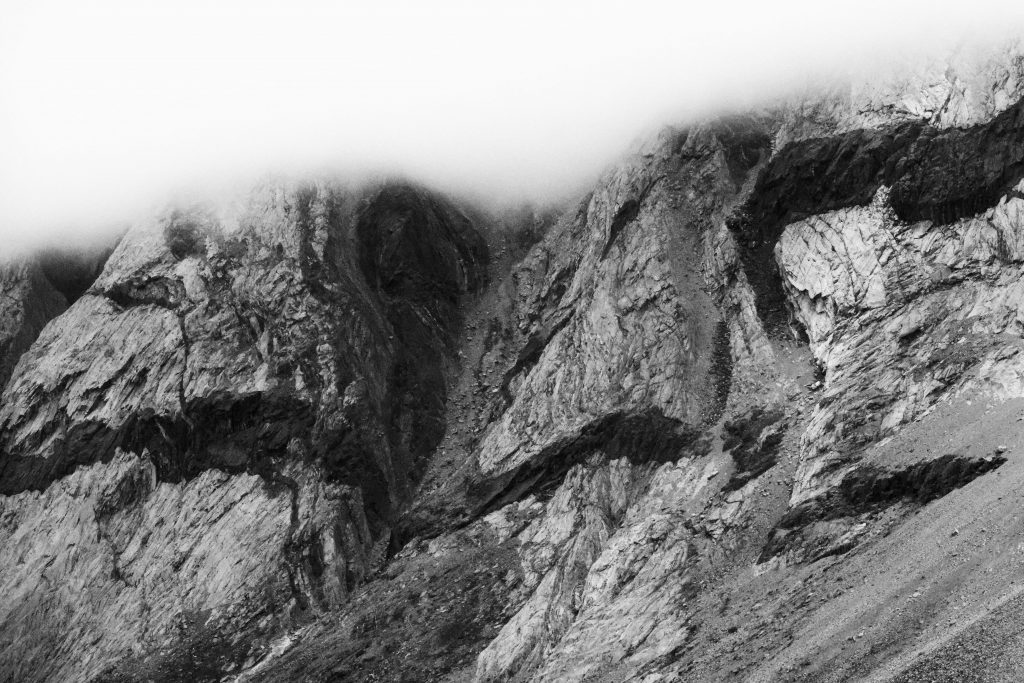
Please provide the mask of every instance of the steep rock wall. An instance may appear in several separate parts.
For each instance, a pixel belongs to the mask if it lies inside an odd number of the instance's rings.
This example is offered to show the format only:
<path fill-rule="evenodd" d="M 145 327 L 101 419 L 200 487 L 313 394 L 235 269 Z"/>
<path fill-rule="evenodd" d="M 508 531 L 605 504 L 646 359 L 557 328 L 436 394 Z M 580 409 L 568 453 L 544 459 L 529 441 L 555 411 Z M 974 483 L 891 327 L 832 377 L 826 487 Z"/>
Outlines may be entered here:
<path fill-rule="evenodd" d="M 927 653 L 947 642 L 976 645 L 967 623 L 1000 618 L 992 604 L 1016 605 L 1019 521 L 1021 390 L 1021 59 L 1013 51 L 865 90 L 665 131 L 610 171 L 556 221 L 489 233 L 487 249 L 463 213 L 415 188 L 393 186 L 368 192 L 325 185 L 262 188 L 238 211 L 180 210 L 128 236 L 90 291 L 44 331 L 10 380 L 0 410 L 4 533 L 22 561 L 0 567 L 0 580 L 16 597 L 6 609 L 1 663 L 22 677 L 112 680 L 478 680 L 482 681 L 847 680 L 935 670 Z M 989 646 L 993 672 L 1006 656 Z"/>
<path fill-rule="evenodd" d="M 446 388 L 445 371 L 460 321 L 458 298 L 481 285 L 488 250 L 469 219 L 453 206 L 409 185 L 357 190 L 326 183 L 268 183 L 243 198 L 239 207 L 177 207 L 126 234 L 89 291 L 49 325 L 24 355 L 0 402 L 1 485 L 5 493 L 5 531 L 25 544 L 60 529 L 48 544 L 26 545 L 21 562 L 6 567 L 10 634 L 3 650 L 4 672 L 30 678 L 143 676 L 163 671 L 163 659 L 188 656 L 198 675 L 240 666 L 263 646 L 262 637 L 340 604 L 385 554 L 394 511 L 410 492 L 440 436 Z M 94 599 L 66 608 L 76 586 L 86 585 Z M 41 576 L 57 585 L 56 592 L 36 589 Z M 29 614 L 31 627 L 14 627 Z"/>

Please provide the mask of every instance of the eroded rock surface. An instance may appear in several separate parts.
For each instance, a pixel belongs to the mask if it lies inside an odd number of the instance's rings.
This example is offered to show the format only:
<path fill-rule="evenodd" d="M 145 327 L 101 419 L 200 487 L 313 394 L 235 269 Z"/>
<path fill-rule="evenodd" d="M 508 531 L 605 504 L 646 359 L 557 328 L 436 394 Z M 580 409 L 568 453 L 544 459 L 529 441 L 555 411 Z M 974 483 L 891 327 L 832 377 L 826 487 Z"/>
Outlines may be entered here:
<path fill-rule="evenodd" d="M 940 646 L 987 648 L 987 672 L 1013 671 L 1010 618 L 1021 537 L 1024 299 L 1024 61 L 1012 46 L 927 65 L 887 81 L 662 132 L 606 173 L 589 193 L 554 216 L 527 212 L 487 217 L 407 185 L 267 184 L 234 206 L 178 208 L 127 234 L 98 279 L 25 350 L 0 400 L 0 539 L 10 550 L 0 569 L 7 600 L 0 615 L 0 669 L 22 680 L 469 681 L 880 680 L 949 668 Z"/>
<path fill-rule="evenodd" d="M 23 637 L 3 641 L 7 670 L 31 677 L 91 676 L 110 666 L 107 677 L 160 675 L 167 652 L 202 659 L 201 673 L 235 669 L 260 648 L 258 635 L 279 631 L 300 615 L 337 606 L 385 555 L 394 511 L 411 489 L 442 431 L 446 368 L 459 322 L 458 299 L 481 284 L 487 249 L 468 218 L 451 205 L 409 185 L 357 191 L 329 184 L 271 184 L 258 188 L 233 211 L 206 206 L 172 210 L 126 235 L 88 291 L 44 330 L 22 359 L 1 400 L 0 427 L 9 533 L 25 542 L 69 524 L 91 542 L 86 546 L 56 535 L 57 548 L 36 544 L 35 553 L 64 560 L 53 576 L 60 584 L 75 575 L 75 586 L 95 584 L 96 602 L 76 607 L 69 626 L 63 624 L 65 610 L 21 574 L 40 567 L 16 562 L 7 576 L 18 589 L 7 603 L 15 623 L 33 613 L 34 657 L 25 657 Z M 75 652 L 67 629 L 89 634 L 91 650 Z M 141 473 L 122 475 L 126 456 Z M 44 496 L 33 513 L 26 506 Z M 186 528 L 160 536 L 175 524 Z M 61 646 L 67 659 L 51 656 Z M 181 569 L 193 557 L 193 572 Z"/>
<path fill-rule="evenodd" d="M 36 262 L 25 260 L 0 266 L 0 386 L 5 385 L 21 356 L 31 345 L 47 322 L 67 309 L 67 302 L 64 296 L 53 287 Z"/>

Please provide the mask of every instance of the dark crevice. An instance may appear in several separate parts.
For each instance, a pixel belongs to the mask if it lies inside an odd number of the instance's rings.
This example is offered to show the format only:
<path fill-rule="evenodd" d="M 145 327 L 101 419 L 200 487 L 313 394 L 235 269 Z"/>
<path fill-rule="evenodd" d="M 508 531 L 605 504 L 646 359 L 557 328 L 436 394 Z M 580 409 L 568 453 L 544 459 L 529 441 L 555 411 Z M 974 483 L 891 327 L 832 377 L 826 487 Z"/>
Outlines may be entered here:
<path fill-rule="evenodd" d="M 585 427 L 574 436 L 561 439 L 546 448 L 526 463 L 503 475 L 474 483 L 469 489 L 473 519 L 532 495 L 545 500 L 559 487 L 570 469 L 596 455 L 603 461 L 626 459 L 634 464 L 657 463 L 673 461 L 679 458 L 683 450 L 695 444 L 700 434 L 677 420 L 666 416 L 657 409 L 651 409 L 642 413 L 616 413 L 605 416 Z"/>
<path fill-rule="evenodd" d="M 686 454 L 703 453 L 710 449 L 710 441 L 706 432 L 689 426 L 673 418 L 666 417 L 659 409 L 653 408 L 639 413 L 616 413 L 599 418 L 573 435 L 558 440 L 521 465 L 501 475 L 484 476 L 473 458 L 458 476 L 460 490 L 466 494 L 455 501 L 447 501 L 445 508 L 435 514 L 407 516 L 401 519 L 393 533 L 390 551 L 392 556 L 414 538 L 430 538 L 463 528 L 490 512 L 533 495 L 545 501 L 556 491 L 572 468 L 580 464 L 597 465 L 618 459 L 625 459 L 636 465 L 674 461 Z"/>
<path fill-rule="evenodd" d="M 710 372 L 713 382 L 714 397 L 706 413 L 705 423 L 709 425 L 716 423 L 721 417 L 725 411 L 731 389 L 733 368 L 729 323 L 725 320 L 721 320 L 716 324 L 713 345 L 711 353 L 711 365 Z"/>
<path fill-rule="evenodd" d="M 112 243 L 102 246 L 75 250 L 51 248 L 42 250 L 34 256 L 26 269 L 4 267 L 0 279 L 13 284 L 10 278 L 28 278 L 15 291 L 21 290 L 15 296 L 1 303 L 6 320 L 0 333 L 0 391 L 5 386 L 22 355 L 31 347 L 44 327 L 83 295 L 99 276 L 114 247 Z"/>
<path fill-rule="evenodd" d="M 445 372 L 461 320 L 459 300 L 464 293 L 484 285 L 488 250 L 472 222 L 456 209 L 415 188 L 389 185 L 370 198 L 355 220 L 356 253 L 375 296 L 364 305 L 381 309 L 391 326 L 378 332 L 382 338 L 393 332 L 395 351 L 385 369 L 387 383 L 383 435 L 377 414 L 348 423 L 322 419 L 318 402 L 322 372 L 312 352 L 281 360 L 283 365 L 303 367 L 312 399 L 307 402 L 286 388 L 241 395 L 226 391 L 199 398 L 189 396 L 187 384 L 192 352 L 185 316 L 189 315 L 183 283 L 174 277 L 131 276 L 95 292 L 120 309 L 155 305 L 175 314 L 182 346 L 175 360 L 177 409 L 162 412 L 145 405 L 116 426 L 94 420 L 70 420 L 66 411 L 55 411 L 51 424 L 19 442 L 5 444 L 0 487 L 6 493 L 42 488 L 84 464 L 109 461 L 117 448 L 138 453 L 149 451 L 161 481 L 184 481 L 211 467 L 233 473 L 250 470 L 268 459 L 304 457 L 321 464 L 329 480 L 361 488 L 371 526 L 377 528 L 392 517 L 394 501 L 406 494 L 444 433 Z M 294 209 L 300 247 L 299 269 L 312 294 L 333 310 L 343 312 L 360 303 L 339 285 L 354 274 L 339 273 L 337 261 L 314 253 L 315 233 L 326 220 L 327 250 L 340 248 L 330 235 L 347 231 L 334 194 L 318 200 L 316 188 L 300 191 Z M 214 278 L 210 286 L 223 286 L 224 307 L 235 312 L 254 349 L 271 316 L 254 301 L 237 301 L 228 284 Z M 181 219 L 179 229 L 163 236 L 176 244 L 177 257 L 199 256 L 205 232 L 201 219 Z M 329 378 L 343 388 L 353 380 L 345 374 L 351 362 L 339 358 L 339 377 Z M 394 470 L 409 476 L 396 483 L 382 464 L 390 460 Z M 132 383 L 144 383 L 152 368 L 136 368 Z M 371 320 L 382 319 L 376 309 L 367 313 Z M 58 396 L 72 376 L 52 393 Z M 102 401 L 103 386 L 92 393 Z M 340 354 L 350 351 L 343 346 L 335 350 Z"/>
<path fill-rule="evenodd" d="M 206 249 L 206 234 L 210 227 L 217 224 L 216 217 L 212 215 L 206 207 L 194 206 L 187 209 L 175 208 L 167 218 L 164 228 L 164 237 L 165 243 L 174 258 L 179 261 L 190 256 L 199 256 L 204 254 Z"/>
<path fill-rule="evenodd" d="M 47 439 L 53 431 L 60 437 L 48 447 L 46 457 L 37 454 L 41 444 L 32 439 L 17 443 L 17 452 L 8 454 L 4 461 L 2 493 L 9 494 L 28 489 L 42 489 L 51 481 L 68 475 L 82 464 L 110 461 L 117 449 L 138 453 L 149 452 L 160 481 L 177 482 L 190 479 L 207 469 L 216 468 L 231 473 L 241 472 L 265 458 L 286 455 L 289 442 L 296 438 L 313 456 L 323 454 L 333 446 L 332 435 L 315 431 L 315 407 L 298 401 L 287 392 L 238 395 L 216 395 L 183 401 L 180 411 L 173 414 L 154 414 L 152 410 L 140 410 L 116 429 L 96 421 L 54 424 L 35 439 Z"/>
<path fill-rule="evenodd" d="M 390 443 L 409 460 L 398 467 L 404 474 L 398 494 L 400 498 L 410 494 L 444 435 L 447 392 L 446 364 L 457 348 L 456 336 L 462 326 L 461 296 L 479 290 L 487 283 L 488 246 L 465 213 L 412 185 L 398 184 L 383 187 L 360 210 L 355 227 L 359 266 L 367 282 L 377 292 L 395 341 L 396 352 L 388 379 L 390 400 L 384 417 Z M 365 500 L 388 496 L 387 484 L 382 480 L 363 494 Z M 363 459 L 339 458 L 333 462 L 353 472 Z"/>
<path fill-rule="evenodd" d="M 288 493 L 290 504 L 290 513 L 289 528 L 284 547 L 284 565 L 292 597 L 298 607 L 305 612 L 310 606 L 309 598 L 301 588 L 300 577 L 303 572 L 304 556 L 308 554 L 308 543 L 304 543 L 300 536 L 300 519 L 299 510 L 300 488 L 298 482 L 293 478 L 282 473 L 267 459 L 258 463 L 251 471 L 259 476 L 271 487 L 277 486 L 285 489 Z"/>
<path fill-rule="evenodd" d="M 1024 99 L 989 122 L 968 128 L 942 130 L 921 122 L 904 123 L 879 129 L 861 129 L 829 137 L 798 141 L 785 146 L 764 167 L 749 198 L 728 223 L 737 237 L 743 268 L 755 294 L 758 311 L 770 334 L 784 334 L 788 326 L 786 303 L 773 250 L 785 226 L 798 219 L 843 208 L 867 205 L 882 185 L 891 187 L 889 200 L 898 220 L 909 222 L 929 220 L 936 224 L 948 224 L 991 208 L 1024 177 Z"/>
<path fill-rule="evenodd" d="M 183 284 L 178 280 L 171 278 L 161 276 L 157 277 L 133 278 L 118 282 L 102 292 L 105 297 L 123 309 L 147 305 L 152 305 L 172 310 L 176 309 L 185 299 L 185 289 Z"/>
<path fill-rule="evenodd" d="M 749 173 L 769 154 L 771 147 L 771 139 L 762 123 L 750 116 L 731 116 L 721 118 L 714 124 L 713 131 L 722 146 L 730 176 L 737 188 L 741 187 L 747 179 Z"/>
<path fill-rule="evenodd" d="M 100 275 L 115 247 L 117 239 L 105 245 L 88 249 L 75 250 L 51 248 L 42 251 L 35 257 L 44 275 L 53 287 L 63 295 L 69 306 L 78 300 L 92 285 Z"/>
<path fill-rule="evenodd" d="M 774 466 L 778 460 L 778 450 L 785 433 L 784 413 L 780 410 L 755 407 L 733 420 L 725 422 L 723 426 L 724 435 L 723 450 L 729 451 L 736 469 L 722 490 L 731 491 L 739 489 Z"/>
<path fill-rule="evenodd" d="M 801 545 L 805 539 L 801 531 L 816 522 L 848 518 L 874 513 L 899 503 L 920 506 L 944 496 L 1005 463 L 1007 459 L 1000 455 L 973 457 L 956 454 L 947 454 L 932 460 L 915 463 L 903 469 L 893 470 L 864 464 L 844 476 L 838 486 L 819 497 L 806 502 L 790 510 L 774 529 L 761 555 L 761 562 Z M 831 549 L 829 553 L 844 552 L 851 548 L 845 546 L 839 550 Z"/>
<path fill-rule="evenodd" d="M 884 506 L 898 500 L 906 500 L 922 504 L 941 497 L 1005 463 L 1007 459 L 1002 456 L 970 457 L 957 454 L 947 454 L 935 459 L 917 463 L 900 470 L 887 470 L 879 467 L 861 466 L 845 476 L 836 490 L 830 494 L 831 500 L 819 501 L 824 503 L 824 515 L 817 518 L 832 518 L 862 512 L 880 504 Z M 792 521 L 799 523 L 804 517 L 800 509 L 793 509 L 782 522 L 783 526 Z"/>

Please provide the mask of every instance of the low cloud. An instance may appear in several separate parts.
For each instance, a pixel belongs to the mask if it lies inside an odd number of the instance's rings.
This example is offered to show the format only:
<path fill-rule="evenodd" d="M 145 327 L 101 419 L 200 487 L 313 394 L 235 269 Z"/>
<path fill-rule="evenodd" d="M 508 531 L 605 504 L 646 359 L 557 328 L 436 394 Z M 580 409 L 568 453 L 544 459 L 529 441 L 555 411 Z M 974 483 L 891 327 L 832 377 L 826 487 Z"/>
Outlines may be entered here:
<path fill-rule="evenodd" d="M 604 2 L 358 1 L 341 3 L 181 0 L 96 2 L 16 0 L 4 13 L 0 35 L 0 243 L 7 252 L 118 225 L 175 191 L 225 187 L 271 171 L 297 172 L 329 168 L 345 173 L 399 173 L 435 186 L 495 202 L 548 201 L 580 189 L 646 129 L 768 99 L 811 78 L 881 68 L 890 61 L 948 49 L 958 41 L 999 40 L 1024 26 L 1024 10 L 1009 2 L 940 3 L 880 2 Z"/>

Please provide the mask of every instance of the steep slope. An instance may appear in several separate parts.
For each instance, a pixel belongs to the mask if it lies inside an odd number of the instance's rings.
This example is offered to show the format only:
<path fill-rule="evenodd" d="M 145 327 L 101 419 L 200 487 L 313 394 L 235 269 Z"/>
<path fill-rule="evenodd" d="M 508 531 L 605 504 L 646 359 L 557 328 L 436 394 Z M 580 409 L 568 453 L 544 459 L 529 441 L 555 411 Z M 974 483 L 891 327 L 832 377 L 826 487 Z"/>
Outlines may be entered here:
<path fill-rule="evenodd" d="M 793 115 L 807 104 L 667 133 L 615 169 L 514 268 L 505 290 L 509 321 L 484 317 L 465 347 L 486 348 L 473 376 L 481 385 L 453 409 L 473 436 L 454 443 L 463 465 L 427 481 L 402 523 L 408 543 L 386 576 L 362 589 L 362 601 L 337 620 L 297 632 L 282 653 L 251 673 L 255 680 L 687 680 L 842 680 L 898 670 L 920 646 L 951 633 L 942 590 L 972 583 L 932 540 L 949 522 L 946 504 L 1012 475 L 1019 379 L 1018 268 L 1021 60 L 998 55 L 974 72 L 973 93 L 951 67 L 928 95 L 938 106 L 920 117 L 893 108 L 880 91 L 863 110 L 863 97 L 814 104 L 831 115 L 813 126 Z M 927 608 L 912 612 L 930 626 L 908 640 L 904 610 L 891 611 L 885 586 L 912 586 L 916 566 L 929 570 Z M 901 567 L 877 559 L 886 547 L 915 548 Z M 989 580 L 973 604 L 997 601 L 1006 585 Z M 435 588 L 439 579 L 464 588 L 470 604 Z M 874 616 L 883 624 L 870 638 L 862 625 Z"/>
<path fill-rule="evenodd" d="M 400 184 L 362 190 L 327 183 L 266 185 L 235 206 L 179 208 L 128 234 L 85 295 L 46 327 L 18 363 L 0 404 L 0 541 L 10 550 L 0 569 L 7 600 L 0 615 L 0 670 L 17 680 L 453 681 L 892 680 L 1012 680 L 1022 653 L 1017 625 L 1024 402 L 1024 271 L 1024 57 L 1001 48 L 765 110 L 665 130 L 604 175 L 590 193 L 557 217 L 505 216 L 491 225 L 422 190 Z"/>
<path fill-rule="evenodd" d="M 67 306 L 67 301 L 46 278 L 38 264 L 33 261 L 9 262 L 0 267 L 0 386 L 5 385 L 22 354 L 33 342 L 47 322 L 64 311 Z"/>
<path fill-rule="evenodd" d="M 49 325 L 26 353 L 4 392 L 0 409 L 4 544 L 12 563 L 5 565 L 0 669 L 17 680 L 86 679 L 106 669 L 105 677 L 161 675 L 205 675 L 237 666 L 260 647 L 260 637 L 340 603 L 385 554 L 393 512 L 409 491 L 442 432 L 445 368 L 459 320 L 457 304 L 462 293 L 480 286 L 487 248 L 463 213 L 421 190 L 403 185 L 356 191 L 328 184 L 272 184 L 258 188 L 234 210 L 176 209 L 126 235 L 89 291 Z"/>
<path fill-rule="evenodd" d="M 97 243 L 81 247 L 49 248 L 33 256 L 21 256 L 4 260 L 0 267 L 0 389 L 6 384 L 22 354 L 30 347 L 46 324 L 79 298 L 98 276 L 113 248 L 104 238 Z"/>

